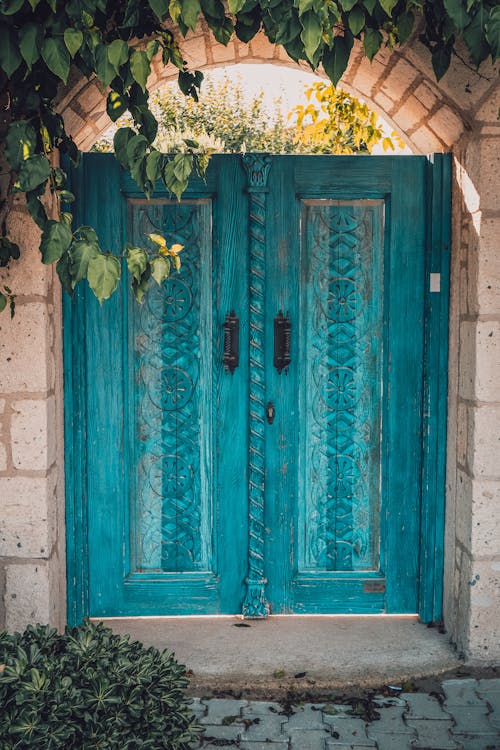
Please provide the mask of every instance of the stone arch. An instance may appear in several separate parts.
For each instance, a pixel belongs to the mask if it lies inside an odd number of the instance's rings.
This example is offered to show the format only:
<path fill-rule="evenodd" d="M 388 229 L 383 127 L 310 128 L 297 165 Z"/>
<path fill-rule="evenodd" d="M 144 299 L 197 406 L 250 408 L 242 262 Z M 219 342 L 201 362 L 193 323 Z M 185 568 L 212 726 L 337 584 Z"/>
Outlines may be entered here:
<path fill-rule="evenodd" d="M 488 110 L 489 98 L 496 85 L 495 71 L 487 66 L 479 76 L 456 57 L 441 82 L 437 83 L 432 70 L 429 53 L 415 37 L 402 48 L 393 52 L 381 50 L 371 63 L 364 55 L 362 45 L 357 41 L 348 67 L 339 85 L 366 101 L 384 117 L 405 139 L 415 154 L 448 151 L 469 135 L 478 124 L 477 115 L 483 117 L 482 106 L 485 102 Z M 205 24 L 201 23 L 195 32 L 190 32 L 182 44 L 183 54 L 191 69 L 207 69 L 240 63 L 267 63 L 310 71 L 309 66 L 297 64 L 289 58 L 282 47 L 270 43 L 262 32 L 246 45 L 235 38 L 226 47 L 215 40 Z M 105 106 L 105 94 L 97 81 L 89 81 L 82 78 L 70 82 L 58 105 L 70 131 L 81 150 L 87 150 L 110 125 Z M 177 78 L 177 70 L 171 65 L 166 67 L 159 61 L 154 61 L 148 85 L 151 91 Z"/>

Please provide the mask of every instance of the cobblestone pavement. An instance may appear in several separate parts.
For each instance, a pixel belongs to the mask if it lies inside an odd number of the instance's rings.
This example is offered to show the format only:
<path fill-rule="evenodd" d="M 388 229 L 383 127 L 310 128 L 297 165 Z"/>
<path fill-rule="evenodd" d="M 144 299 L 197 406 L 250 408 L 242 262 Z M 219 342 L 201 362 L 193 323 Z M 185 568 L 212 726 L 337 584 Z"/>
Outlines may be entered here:
<path fill-rule="evenodd" d="M 393 691 L 390 697 L 380 695 L 369 698 L 352 699 L 346 704 L 327 703 L 288 705 L 276 702 L 207 698 L 193 698 L 193 710 L 205 731 L 196 747 L 211 750 L 222 747 L 237 748 L 241 750 L 393 750 L 500 750 L 500 679 L 454 679 L 441 682 L 441 691 L 432 694 L 420 692 L 408 693 Z"/>

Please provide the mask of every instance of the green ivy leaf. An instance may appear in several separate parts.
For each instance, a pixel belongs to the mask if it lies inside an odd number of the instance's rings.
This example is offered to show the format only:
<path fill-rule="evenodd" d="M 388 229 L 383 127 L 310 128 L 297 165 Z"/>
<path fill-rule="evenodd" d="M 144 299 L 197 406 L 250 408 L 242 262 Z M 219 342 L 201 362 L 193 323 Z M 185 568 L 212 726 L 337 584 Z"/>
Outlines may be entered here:
<path fill-rule="evenodd" d="M 147 290 L 148 283 L 151 276 L 151 267 L 148 261 L 144 271 L 142 275 L 139 280 L 133 278 L 132 283 L 132 288 L 135 298 L 139 304 L 142 304 L 144 300 L 144 296 Z"/>
<path fill-rule="evenodd" d="M 148 77 L 150 73 L 150 62 L 148 59 L 147 54 L 143 51 L 134 50 L 131 54 L 130 59 L 130 68 L 133 78 L 139 85 L 143 91 L 145 91 Z"/>
<path fill-rule="evenodd" d="M 179 182 L 184 182 L 188 180 L 191 174 L 193 166 L 193 157 L 188 154 L 177 154 L 174 158 L 172 163 L 173 165 L 173 171 L 176 178 Z"/>
<path fill-rule="evenodd" d="M 356 36 L 363 28 L 365 24 L 365 15 L 363 10 L 358 6 L 356 6 L 350 11 L 348 19 L 349 27 L 353 35 Z"/>
<path fill-rule="evenodd" d="M 244 7 L 246 3 L 246 0 L 229 0 L 228 4 L 229 12 L 233 14 L 236 14 L 240 12 Z"/>
<path fill-rule="evenodd" d="M 128 108 L 128 100 L 122 95 L 115 91 L 111 91 L 108 95 L 107 99 L 106 108 L 107 114 L 114 123 Z"/>
<path fill-rule="evenodd" d="M 371 28 L 367 28 L 364 34 L 363 41 L 365 52 L 369 60 L 372 61 L 373 57 L 376 55 L 380 48 L 382 43 L 382 36 L 380 32 L 376 30 Z"/>
<path fill-rule="evenodd" d="M 27 23 L 19 31 L 19 49 L 24 60 L 29 68 L 39 59 L 43 36 L 43 29 L 39 24 L 33 23 Z"/>
<path fill-rule="evenodd" d="M 96 242 L 81 239 L 73 242 L 69 250 L 70 262 L 70 269 L 73 287 L 81 280 L 87 277 L 88 266 L 91 260 L 99 254 L 99 249 Z"/>
<path fill-rule="evenodd" d="M 128 250 L 127 257 L 127 267 L 132 276 L 140 283 L 143 275 L 148 265 L 148 255 L 144 249 L 136 247 L 133 247 Z"/>
<path fill-rule="evenodd" d="M 153 184 L 161 177 L 161 173 L 163 162 L 163 156 L 160 152 L 155 149 L 147 156 L 146 163 L 146 174 L 148 178 Z"/>
<path fill-rule="evenodd" d="M 100 253 L 89 262 L 87 277 L 90 286 L 95 295 L 100 302 L 109 298 L 116 289 L 121 276 L 121 266 L 119 261 L 116 257 Z"/>
<path fill-rule="evenodd" d="M 62 39 L 51 37 L 44 39 L 41 52 L 42 57 L 50 70 L 66 84 L 68 78 L 70 67 L 70 57 L 68 49 Z"/>
<path fill-rule="evenodd" d="M 174 170 L 174 165 L 172 161 L 169 161 L 164 164 L 162 176 L 166 187 L 172 193 L 180 200 L 183 193 L 187 187 L 188 183 L 188 180 L 183 181 L 179 181 L 175 175 Z"/>
<path fill-rule="evenodd" d="M 5 142 L 5 155 L 12 169 L 19 170 L 24 161 L 34 154 L 37 139 L 35 129 L 25 120 L 12 122 L 9 126 Z"/>
<path fill-rule="evenodd" d="M 316 14 L 310 11 L 301 16 L 302 31 L 300 36 L 304 46 L 304 50 L 307 57 L 310 62 L 313 63 L 315 54 L 321 44 L 322 38 L 322 27 Z"/>
<path fill-rule="evenodd" d="M 107 51 L 109 61 L 118 75 L 120 67 L 129 60 L 129 47 L 127 43 L 119 38 L 108 44 Z"/>
<path fill-rule="evenodd" d="M 349 12 L 356 5 L 357 1 L 358 0 L 340 0 L 340 4 L 342 8 L 345 12 Z"/>
<path fill-rule="evenodd" d="M 42 262 L 45 264 L 50 264 L 59 259 L 62 255 L 69 247 L 72 241 L 73 237 L 71 230 L 66 224 L 52 220 L 48 220 L 46 227 L 42 234 L 40 249 L 42 256 Z"/>
<path fill-rule="evenodd" d="M 18 12 L 21 8 L 23 4 L 24 0 L 3 0 L 0 4 L 0 12 L 7 16 L 12 15 Z"/>
<path fill-rule="evenodd" d="M 492 55 L 492 59 L 495 60 L 500 57 L 500 5 L 497 5 L 490 10 L 490 14 L 485 26 L 486 33 L 486 37 L 491 47 Z"/>
<path fill-rule="evenodd" d="M 432 53 L 432 63 L 436 79 L 439 81 L 449 68 L 451 57 L 451 51 L 450 47 L 440 46 L 434 49 Z"/>
<path fill-rule="evenodd" d="M 402 14 L 398 17 L 397 24 L 399 43 L 402 44 L 407 40 L 411 33 L 413 29 L 415 20 L 415 15 L 411 12 L 407 12 Z"/>
<path fill-rule="evenodd" d="M 31 156 L 22 163 L 19 170 L 18 181 L 20 189 L 25 192 L 33 190 L 44 183 L 48 179 L 51 170 L 49 162 L 45 156 L 39 154 Z"/>
<path fill-rule="evenodd" d="M 488 56 L 489 50 L 486 39 L 485 23 L 487 19 L 483 6 L 480 6 L 473 16 L 471 21 L 463 32 L 463 37 L 468 48 L 472 62 L 477 66 Z"/>
<path fill-rule="evenodd" d="M 326 49 L 323 58 L 323 64 L 325 71 L 335 87 L 346 70 L 353 43 L 353 37 L 346 34 L 343 36 L 336 36 L 333 45 L 333 49 Z"/>
<path fill-rule="evenodd" d="M 96 73 L 104 88 L 107 88 L 116 75 L 116 70 L 109 60 L 108 55 L 108 50 L 107 46 L 103 44 L 99 44 L 95 50 L 96 69 Z"/>
<path fill-rule="evenodd" d="M 116 131 L 113 141 L 115 155 L 122 167 L 128 167 L 128 162 L 127 148 L 129 142 L 136 134 L 132 128 L 128 127 L 120 128 Z"/>
<path fill-rule="evenodd" d="M 128 142 L 127 147 L 127 157 L 128 165 L 131 166 L 140 161 L 144 158 L 148 145 L 148 141 L 143 135 L 138 134 L 132 136 Z"/>
<path fill-rule="evenodd" d="M 388 16 L 391 17 L 392 11 L 397 3 L 399 1 L 397 0 L 379 0 L 379 2 L 381 6 Z"/>
<path fill-rule="evenodd" d="M 157 18 L 161 20 L 165 17 L 168 11 L 168 0 L 148 0 L 150 6 Z"/>
<path fill-rule="evenodd" d="M 7 298 L 4 294 L 0 292 L 0 313 L 3 312 L 6 307 L 7 303 Z"/>
<path fill-rule="evenodd" d="M 70 296 L 73 296 L 74 287 L 70 269 L 71 258 L 68 251 L 65 251 L 57 262 L 56 269 L 63 288 Z"/>
<path fill-rule="evenodd" d="M 459 31 L 463 31 L 463 30 L 470 20 L 465 7 L 463 0 L 444 0 L 444 6 L 448 15 L 452 20 L 455 26 Z"/>
<path fill-rule="evenodd" d="M 47 224 L 48 218 L 44 207 L 35 192 L 31 192 L 27 194 L 26 202 L 29 213 L 40 229 L 44 230 Z"/>
<path fill-rule="evenodd" d="M 193 31 L 195 30 L 199 14 L 201 12 L 201 8 L 199 0 L 183 0 L 182 7 L 182 18 L 187 27 L 192 29 Z"/>
<path fill-rule="evenodd" d="M 0 66 L 4 71 L 8 78 L 10 78 L 22 63 L 22 58 L 18 48 L 17 40 L 12 29 L 0 23 Z"/>
<path fill-rule="evenodd" d="M 164 256 L 159 255 L 152 259 L 151 264 L 151 274 L 153 278 L 159 286 L 169 275 L 170 273 L 170 261 Z"/>
<path fill-rule="evenodd" d="M 64 32 L 64 41 L 67 48 L 69 52 L 71 57 L 75 56 L 81 47 L 83 43 L 83 34 L 80 30 L 71 28 L 67 28 Z"/>

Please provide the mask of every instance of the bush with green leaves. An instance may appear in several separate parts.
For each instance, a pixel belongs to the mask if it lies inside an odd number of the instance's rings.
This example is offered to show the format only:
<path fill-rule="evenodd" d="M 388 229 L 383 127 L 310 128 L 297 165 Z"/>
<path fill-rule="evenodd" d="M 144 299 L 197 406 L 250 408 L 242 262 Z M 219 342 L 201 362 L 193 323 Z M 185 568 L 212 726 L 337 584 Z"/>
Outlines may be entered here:
<path fill-rule="evenodd" d="M 178 664 L 170 653 L 129 641 L 128 637 L 116 635 L 101 623 L 96 625 L 86 621 L 80 627 L 69 628 L 61 635 L 48 626 L 29 626 L 23 634 L 0 633 L 0 749 L 11 750 L 185 750 L 201 733 L 190 710 L 185 688 L 188 683 L 184 667 Z"/>

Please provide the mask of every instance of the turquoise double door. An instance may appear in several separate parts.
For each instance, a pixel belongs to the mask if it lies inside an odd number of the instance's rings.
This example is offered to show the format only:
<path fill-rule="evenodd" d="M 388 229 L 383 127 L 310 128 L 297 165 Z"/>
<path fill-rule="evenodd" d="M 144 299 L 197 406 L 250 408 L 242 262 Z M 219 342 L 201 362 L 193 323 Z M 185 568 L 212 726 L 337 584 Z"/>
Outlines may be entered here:
<path fill-rule="evenodd" d="M 117 253 L 125 243 L 142 244 L 153 231 L 183 245 L 181 270 L 159 287 L 153 282 L 143 306 L 136 303 L 126 286 L 100 307 L 88 289 L 79 289 L 73 302 L 65 301 L 66 446 L 69 618 L 154 615 L 238 614 L 255 617 L 284 613 L 418 613 L 428 621 L 440 616 L 442 550 L 447 257 L 446 202 L 449 162 L 440 156 L 432 163 L 423 157 L 216 156 L 212 159 L 205 182 L 193 180 L 180 203 L 158 190 L 148 202 L 108 155 L 90 154 L 72 175 L 78 222 L 97 226 L 103 246 Z"/>

